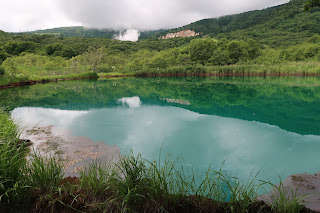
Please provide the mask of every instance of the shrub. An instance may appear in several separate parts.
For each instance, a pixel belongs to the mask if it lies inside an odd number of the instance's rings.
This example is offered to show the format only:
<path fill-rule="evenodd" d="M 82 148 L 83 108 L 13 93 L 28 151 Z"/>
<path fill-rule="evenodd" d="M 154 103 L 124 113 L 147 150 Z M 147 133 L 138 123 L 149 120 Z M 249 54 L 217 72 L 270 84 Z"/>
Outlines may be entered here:
<path fill-rule="evenodd" d="M 5 70 L 1 65 L 0 67 L 0 75 L 4 75 L 5 74 Z"/>
<path fill-rule="evenodd" d="M 101 73 L 106 73 L 113 72 L 113 70 L 112 66 L 103 65 L 99 65 L 98 67 L 97 65 L 96 72 Z"/>

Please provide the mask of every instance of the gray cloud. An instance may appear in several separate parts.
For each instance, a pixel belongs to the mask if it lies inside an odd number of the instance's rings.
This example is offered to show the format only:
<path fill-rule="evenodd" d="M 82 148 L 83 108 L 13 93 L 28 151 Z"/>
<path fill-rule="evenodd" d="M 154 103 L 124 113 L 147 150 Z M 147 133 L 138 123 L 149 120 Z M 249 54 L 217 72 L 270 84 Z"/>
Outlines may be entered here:
<path fill-rule="evenodd" d="M 126 29 L 126 28 L 149 29 L 172 28 L 182 26 L 200 19 L 238 13 L 251 10 L 260 9 L 288 2 L 288 0 L 196 0 L 160 0 L 104 0 L 58 0 L 60 7 L 71 20 L 80 22 L 85 26 L 101 28 Z"/>
<path fill-rule="evenodd" d="M 78 25 L 82 23 L 74 21 L 67 18 L 64 13 L 54 0 L 27 0 L 2 0 L 0 8 L 0 30 L 11 32 L 15 32 L 48 28 L 64 26 Z"/>
<path fill-rule="evenodd" d="M 27 0 L 3 0 L 0 9 L 0 29 L 7 31 L 22 31 L 64 26 L 81 25 L 89 27 L 101 28 L 124 29 L 138 29 L 142 30 L 172 28 L 182 26 L 204 18 L 214 17 L 218 17 L 223 15 L 234 14 L 251 10 L 260 9 L 288 2 L 290 0 L 192 0 L 95 0 Z"/>

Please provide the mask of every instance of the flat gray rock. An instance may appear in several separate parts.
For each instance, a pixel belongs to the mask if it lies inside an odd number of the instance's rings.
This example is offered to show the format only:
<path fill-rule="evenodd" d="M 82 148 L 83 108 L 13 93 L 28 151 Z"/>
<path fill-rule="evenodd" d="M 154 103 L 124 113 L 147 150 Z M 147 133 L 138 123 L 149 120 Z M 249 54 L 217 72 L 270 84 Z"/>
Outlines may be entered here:
<path fill-rule="evenodd" d="M 314 211 L 319 211 L 320 213 L 320 172 L 316 174 L 310 174 L 306 173 L 302 174 L 296 174 L 288 176 L 283 183 L 283 187 L 282 187 L 287 194 L 287 198 L 292 198 L 292 192 L 294 192 L 297 196 L 301 196 L 303 202 L 305 202 L 305 206 L 310 209 Z M 263 195 L 259 198 L 261 199 L 268 203 L 272 203 L 272 196 L 277 196 L 277 191 L 274 187 L 270 192 L 271 193 Z M 279 185 L 276 186 L 279 187 Z"/>
<path fill-rule="evenodd" d="M 37 152 L 44 156 L 53 156 L 56 158 L 64 165 L 65 177 L 72 176 L 80 177 L 79 171 L 83 170 L 86 166 L 90 163 L 98 162 L 106 164 L 114 163 L 118 161 L 120 156 L 120 149 L 115 146 L 109 146 L 103 142 L 95 142 L 88 138 L 83 136 L 74 136 L 71 131 L 58 129 L 51 125 L 49 126 L 38 126 L 30 128 L 25 130 L 21 136 L 21 138 L 26 138 L 32 141 L 33 145 L 30 147 L 33 152 Z"/>

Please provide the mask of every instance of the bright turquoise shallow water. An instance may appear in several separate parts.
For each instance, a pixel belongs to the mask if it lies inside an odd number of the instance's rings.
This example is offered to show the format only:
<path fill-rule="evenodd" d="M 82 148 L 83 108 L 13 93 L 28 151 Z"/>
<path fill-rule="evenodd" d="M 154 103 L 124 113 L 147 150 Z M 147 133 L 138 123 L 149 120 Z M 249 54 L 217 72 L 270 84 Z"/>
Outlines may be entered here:
<path fill-rule="evenodd" d="M 145 157 L 151 159 L 159 154 L 162 146 L 162 153 L 169 153 L 176 157 L 180 156 L 184 158 L 186 163 L 199 171 L 203 171 L 212 163 L 215 168 L 219 168 L 224 161 L 224 169 L 229 171 L 241 178 L 246 179 L 252 171 L 261 171 L 259 175 L 260 179 L 276 182 L 278 174 L 285 178 L 287 175 L 305 172 L 315 173 L 320 171 L 320 79 L 316 78 L 179 78 L 153 78 L 149 79 L 121 79 L 98 81 L 75 81 L 54 83 L 0 91 L 2 99 L 2 105 L 13 111 L 13 116 L 20 119 L 24 125 L 34 125 L 40 122 L 41 125 L 55 125 L 60 128 L 71 130 L 74 135 L 88 137 L 94 141 L 103 141 L 108 144 L 119 146 L 124 154 L 132 150 L 135 154 L 140 153 Z"/>

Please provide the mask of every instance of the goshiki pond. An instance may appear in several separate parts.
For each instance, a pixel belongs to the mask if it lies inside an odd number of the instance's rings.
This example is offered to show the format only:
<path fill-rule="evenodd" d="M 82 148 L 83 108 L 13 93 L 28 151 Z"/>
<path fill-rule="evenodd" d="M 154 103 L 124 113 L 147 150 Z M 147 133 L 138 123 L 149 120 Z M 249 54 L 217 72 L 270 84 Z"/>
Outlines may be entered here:
<path fill-rule="evenodd" d="M 1 105 L 11 112 L 15 118 L 19 119 L 22 125 L 54 125 L 59 128 L 71 130 L 73 135 L 89 137 L 92 141 L 102 141 L 109 145 L 117 145 L 123 154 L 128 153 L 131 149 L 134 154 L 139 154 L 148 159 L 158 158 L 159 153 L 168 153 L 175 157 L 182 157 L 187 165 L 201 172 L 208 168 L 210 164 L 215 168 L 219 168 L 223 164 L 224 169 L 241 178 L 248 178 L 252 171 L 260 171 L 259 178 L 265 180 L 276 182 L 279 174 L 284 178 L 291 174 L 307 172 L 312 173 L 319 172 L 320 164 L 319 152 L 320 148 L 320 78 L 284 77 L 278 78 L 272 77 L 266 78 L 256 77 L 193 78 L 138 78 L 110 79 L 95 81 L 71 81 L 59 82 L 9 89 L 0 91 Z"/>

